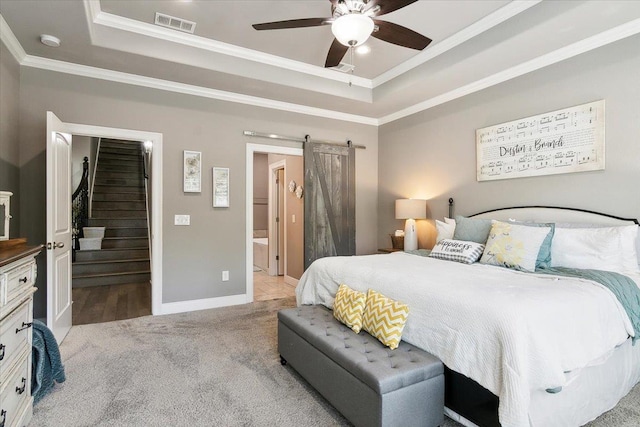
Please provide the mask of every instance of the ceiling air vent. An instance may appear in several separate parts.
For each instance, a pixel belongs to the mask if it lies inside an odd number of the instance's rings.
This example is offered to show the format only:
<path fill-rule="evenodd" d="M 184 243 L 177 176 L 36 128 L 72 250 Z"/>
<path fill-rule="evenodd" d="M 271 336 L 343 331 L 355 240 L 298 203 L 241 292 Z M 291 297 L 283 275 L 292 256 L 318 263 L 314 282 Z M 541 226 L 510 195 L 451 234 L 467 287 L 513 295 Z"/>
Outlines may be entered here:
<path fill-rule="evenodd" d="M 355 68 L 354 65 L 349 64 L 344 62 L 340 62 L 337 66 L 333 67 L 331 67 L 331 69 L 343 72 L 343 73 L 347 73 L 352 71 Z"/>
<path fill-rule="evenodd" d="M 157 12 L 156 11 L 155 18 L 155 24 L 161 26 L 185 32 L 193 34 L 195 29 L 196 23 L 191 21 L 186 20 Z"/>

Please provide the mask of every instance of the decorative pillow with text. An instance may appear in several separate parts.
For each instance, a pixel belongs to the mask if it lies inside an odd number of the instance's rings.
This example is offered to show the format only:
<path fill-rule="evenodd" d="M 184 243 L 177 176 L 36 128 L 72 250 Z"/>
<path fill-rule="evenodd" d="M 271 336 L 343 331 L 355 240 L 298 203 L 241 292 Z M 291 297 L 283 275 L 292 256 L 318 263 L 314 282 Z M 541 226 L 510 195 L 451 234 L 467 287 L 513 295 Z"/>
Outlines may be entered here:
<path fill-rule="evenodd" d="M 467 264 L 471 264 L 475 262 L 479 259 L 483 252 L 485 245 L 470 241 L 464 241 L 449 239 L 443 239 L 433 248 L 429 256 L 435 258 L 445 260 L 458 262 Z"/>

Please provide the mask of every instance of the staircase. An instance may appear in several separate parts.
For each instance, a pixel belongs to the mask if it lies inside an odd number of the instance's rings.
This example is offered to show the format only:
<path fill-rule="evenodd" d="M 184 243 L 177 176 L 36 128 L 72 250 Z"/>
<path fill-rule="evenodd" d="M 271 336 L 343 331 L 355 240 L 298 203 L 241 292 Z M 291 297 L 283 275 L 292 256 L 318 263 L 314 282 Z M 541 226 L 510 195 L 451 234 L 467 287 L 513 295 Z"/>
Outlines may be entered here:
<path fill-rule="evenodd" d="M 74 288 L 80 287 L 135 283 L 148 283 L 150 279 L 150 267 L 149 244 L 144 175 L 143 152 L 140 142 L 130 142 L 102 139 L 100 143 L 94 182 L 91 215 L 88 221 L 88 226 L 95 227 L 102 226 L 106 228 L 101 250 L 77 250 L 72 268 Z"/>

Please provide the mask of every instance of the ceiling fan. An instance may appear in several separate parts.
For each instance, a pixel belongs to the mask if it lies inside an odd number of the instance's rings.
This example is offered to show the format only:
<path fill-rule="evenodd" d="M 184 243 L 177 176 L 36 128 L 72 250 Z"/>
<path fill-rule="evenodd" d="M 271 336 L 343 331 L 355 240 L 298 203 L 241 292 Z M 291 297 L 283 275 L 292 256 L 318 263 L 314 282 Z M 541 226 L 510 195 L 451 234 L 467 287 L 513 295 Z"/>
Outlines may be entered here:
<path fill-rule="evenodd" d="M 335 38 L 329 50 L 324 67 L 334 67 L 338 65 L 348 50 L 364 43 L 370 36 L 394 44 L 422 51 L 432 40 L 405 27 L 389 22 L 380 20 L 376 18 L 409 5 L 418 0 L 329 0 L 331 4 L 331 17 L 321 18 L 305 18 L 256 24 L 252 26 L 257 30 L 284 29 L 330 25 Z"/>

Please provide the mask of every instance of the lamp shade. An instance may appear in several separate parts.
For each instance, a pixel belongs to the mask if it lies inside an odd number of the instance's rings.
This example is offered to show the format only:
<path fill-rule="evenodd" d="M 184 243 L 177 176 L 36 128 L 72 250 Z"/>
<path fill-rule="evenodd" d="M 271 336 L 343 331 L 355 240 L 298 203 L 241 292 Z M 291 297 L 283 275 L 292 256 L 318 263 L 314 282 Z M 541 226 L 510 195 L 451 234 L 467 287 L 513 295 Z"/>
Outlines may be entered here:
<path fill-rule="evenodd" d="M 426 218 L 426 200 L 418 199 L 398 199 L 395 203 L 395 215 L 396 219 L 422 219 Z"/>
<path fill-rule="evenodd" d="M 331 28 L 334 35 L 339 42 L 346 46 L 358 46 L 364 43 L 370 36 L 374 29 L 374 23 L 372 19 L 365 15 L 357 13 L 353 13 L 339 16 L 332 24 Z"/>

